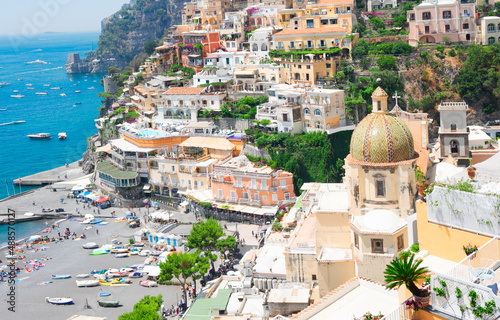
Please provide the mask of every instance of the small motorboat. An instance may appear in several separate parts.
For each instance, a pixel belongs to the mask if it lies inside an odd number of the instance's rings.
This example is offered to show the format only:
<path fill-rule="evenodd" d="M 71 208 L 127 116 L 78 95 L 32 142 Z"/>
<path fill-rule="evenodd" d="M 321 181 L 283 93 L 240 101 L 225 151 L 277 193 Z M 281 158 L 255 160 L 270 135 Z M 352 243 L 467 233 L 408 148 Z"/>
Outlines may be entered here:
<path fill-rule="evenodd" d="M 67 134 L 64 132 L 60 132 L 62 133 L 58 133 L 58 139 L 61 140 L 65 140 L 67 138 Z"/>
<path fill-rule="evenodd" d="M 14 93 L 18 93 L 20 91 L 17 90 L 13 90 Z"/>
<path fill-rule="evenodd" d="M 81 246 L 85 249 L 95 249 L 99 248 L 98 244 L 94 242 L 89 242 L 84 244 Z"/>
<path fill-rule="evenodd" d="M 27 135 L 30 139 L 50 139 L 52 138 L 50 134 L 48 133 L 39 133 L 35 134 Z"/>
<path fill-rule="evenodd" d="M 33 61 L 27 62 L 25 63 L 27 64 L 49 64 L 46 62 L 38 59 Z"/>
<path fill-rule="evenodd" d="M 139 284 L 144 287 L 156 287 L 158 286 L 157 282 L 148 280 L 144 281 L 140 281 Z"/>
<path fill-rule="evenodd" d="M 80 274 L 76 275 L 76 278 L 87 278 L 91 275 L 87 274 Z"/>
<path fill-rule="evenodd" d="M 96 88 L 92 86 L 87 89 L 89 90 L 94 90 Z"/>
<path fill-rule="evenodd" d="M 67 279 L 71 278 L 71 275 L 52 275 L 52 279 Z"/>
<path fill-rule="evenodd" d="M 45 300 L 49 303 L 57 305 L 68 305 L 73 304 L 73 299 L 69 298 L 52 298 L 46 297 Z"/>
<path fill-rule="evenodd" d="M 127 248 L 121 247 L 117 247 L 112 249 L 111 248 L 111 253 L 128 253 L 129 249 Z"/>
<path fill-rule="evenodd" d="M 80 90 L 76 90 L 75 93 L 81 93 L 81 91 Z"/>
<path fill-rule="evenodd" d="M 53 87 L 49 89 L 53 90 L 61 90 L 61 88 L 59 87 Z"/>
<path fill-rule="evenodd" d="M 17 124 L 26 123 L 26 121 L 24 120 L 19 120 L 17 121 L 13 121 L 13 124 Z"/>
<path fill-rule="evenodd" d="M 154 251 L 150 253 L 152 254 L 150 255 L 154 256 L 158 256 L 163 252 L 159 251 Z"/>
<path fill-rule="evenodd" d="M 99 293 L 99 296 L 104 297 L 105 296 L 109 296 L 112 294 L 109 292 L 103 292 Z"/>
<path fill-rule="evenodd" d="M 62 97 L 66 97 L 66 94 L 63 93 L 59 95 Z"/>
<path fill-rule="evenodd" d="M 28 87 L 30 87 L 34 85 L 30 83 L 29 83 L 25 85 Z"/>
<path fill-rule="evenodd" d="M 76 283 L 78 287 L 91 287 L 98 286 L 99 284 L 99 280 L 76 280 Z"/>
<path fill-rule="evenodd" d="M 120 268 L 119 272 L 124 272 L 129 273 L 134 271 L 135 270 L 129 267 L 122 267 L 124 268 Z"/>
<path fill-rule="evenodd" d="M 139 256 L 144 256 L 142 257 L 147 256 L 151 253 L 150 252 L 149 250 L 142 250 L 139 254 Z"/>
<path fill-rule="evenodd" d="M 144 245 L 144 243 L 140 242 L 142 243 L 135 243 L 131 246 L 136 247 L 143 247 Z"/>
<path fill-rule="evenodd" d="M 119 258 L 123 258 L 128 257 L 131 255 L 127 253 L 118 253 L 114 255 L 116 256 L 114 257 Z"/>
<path fill-rule="evenodd" d="M 23 98 L 26 96 L 22 95 L 18 94 L 19 95 L 12 95 L 9 97 L 16 98 Z"/>
<path fill-rule="evenodd" d="M 28 87 L 27 90 L 34 90 L 36 89 L 32 87 Z"/>
<path fill-rule="evenodd" d="M 36 95 L 48 95 L 48 93 L 46 92 L 36 92 Z"/>
<path fill-rule="evenodd" d="M 118 307 L 120 303 L 118 300 L 98 300 L 98 302 L 99 306 L 107 308 L 108 307 Z"/>

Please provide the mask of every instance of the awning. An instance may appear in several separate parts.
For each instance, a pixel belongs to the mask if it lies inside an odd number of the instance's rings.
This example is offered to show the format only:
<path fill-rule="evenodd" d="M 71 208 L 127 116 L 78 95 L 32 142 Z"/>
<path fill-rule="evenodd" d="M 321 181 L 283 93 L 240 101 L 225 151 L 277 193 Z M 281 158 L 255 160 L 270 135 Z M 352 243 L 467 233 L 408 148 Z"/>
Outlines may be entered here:
<path fill-rule="evenodd" d="M 185 201 L 181 202 L 179 206 L 183 207 L 184 206 L 188 205 L 190 203 L 188 201 Z"/>
<path fill-rule="evenodd" d="M 146 193 L 151 193 L 151 185 L 147 184 L 143 187 L 143 192 Z"/>
<path fill-rule="evenodd" d="M 109 201 L 109 198 L 101 197 L 100 198 L 96 200 L 96 202 L 101 203 L 107 201 Z"/>
<path fill-rule="evenodd" d="M 75 191 L 79 191 L 84 190 L 85 187 L 80 185 L 77 185 L 75 186 L 70 190 Z"/>
<path fill-rule="evenodd" d="M 109 154 L 111 150 L 111 147 L 109 143 L 105 145 L 96 149 L 97 154 L 98 153 L 101 152 L 105 152 Z"/>

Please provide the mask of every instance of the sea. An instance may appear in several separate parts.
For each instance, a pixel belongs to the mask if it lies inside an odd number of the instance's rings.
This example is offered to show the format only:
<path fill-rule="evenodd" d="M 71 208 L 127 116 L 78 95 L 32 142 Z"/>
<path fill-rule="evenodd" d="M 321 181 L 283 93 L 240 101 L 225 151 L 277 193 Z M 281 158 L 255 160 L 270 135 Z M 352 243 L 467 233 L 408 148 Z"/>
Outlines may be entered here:
<path fill-rule="evenodd" d="M 103 91 L 100 81 L 103 74 L 67 74 L 64 67 L 69 53 L 80 53 L 81 58 L 95 47 L 100 33 L 49 33 L 27 37 L 17 36 L 0 36 L 0 192 L 0 199 L 28 190 L 14 185 L 12 180 L 61 166 L 79 160 L 87 146 L 86 139 L 98 132 L 93 121 L 98 115 L 102 99 L 98 97 L 98 93 Z M 45 226 L 45 221 L 22 223 L 16 225 L 16 237 L 20 239 L 36 232 Z M 52 140 L 30 140 L 27 134 L 50 133 Z M 6 242 L 6 226 L 0 226 L 0 247 Z M 58 132 L 67 132 L 67 140 L 58 140 Z M 21 98 L 10 97 L 14 95 L 24 95 Z M 39 60 L 46 63 L 28 63 Z M 11 123 L 15 121 L 26 121 L 21 123 Z M 35 93 L 48 93 L 41 96 Z"/>

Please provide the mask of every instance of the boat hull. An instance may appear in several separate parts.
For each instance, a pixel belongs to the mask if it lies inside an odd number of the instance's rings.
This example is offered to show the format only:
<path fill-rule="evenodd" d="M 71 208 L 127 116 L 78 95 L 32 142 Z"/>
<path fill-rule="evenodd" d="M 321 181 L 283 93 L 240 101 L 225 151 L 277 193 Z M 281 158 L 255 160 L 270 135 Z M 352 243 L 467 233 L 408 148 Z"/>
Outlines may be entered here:
<path fill-rule="evenodd" d="M 78 287 L 91 287 L 98 286 L 100 284 L 98 280 L 77 280 L 76 283 Z"/>
<path fill-rule="evenodd" d="M 71 278 L 71 275 L 52 275 L 52 279 L 67 279 Z"/>
<path fill-rule="evenodd" d="M 68 305 L 73 304 L 73 299 L 69 298 L 46 298 L 46 301 L 49 303 L 57 305 Z"/>
<path fill-rule="evenodd" d="M 98 300 L 98 302 L 99 306 L 104 307 L 118 307 L 120 303 L 119 301 L 115 300 Z"/>

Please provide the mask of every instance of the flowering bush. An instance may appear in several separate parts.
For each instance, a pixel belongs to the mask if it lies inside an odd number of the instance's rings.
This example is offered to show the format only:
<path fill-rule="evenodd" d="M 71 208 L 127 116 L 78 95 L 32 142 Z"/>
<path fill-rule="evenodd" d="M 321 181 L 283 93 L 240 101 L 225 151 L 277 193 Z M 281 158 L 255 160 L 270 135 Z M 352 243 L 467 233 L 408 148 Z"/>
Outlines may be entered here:
<path fill-rule="evenodd" d="M 408 310 L 412 310 L 416 311 L 422 308 L 422 304 L 420 302 L 413 299 L 409 300 L 408 299 L 405 303 L 405 309 Z"/>
<path fill-rule="evenodd" d="M 383 315 L 379 313 L 379 315 L 374 315 L 370 313 L 372 312 L 367 312 L 359 319 L 355 318 L 355 320 L 379 320 L 383 318 L 384 317 Z"/>
<path fill-rule="evenodd" d="M 477 246 L 470 243 L 468 244 L 463 246 L 463 249 L 465 253 L 467 256 L 470 255 L 478 250 Z"/>

